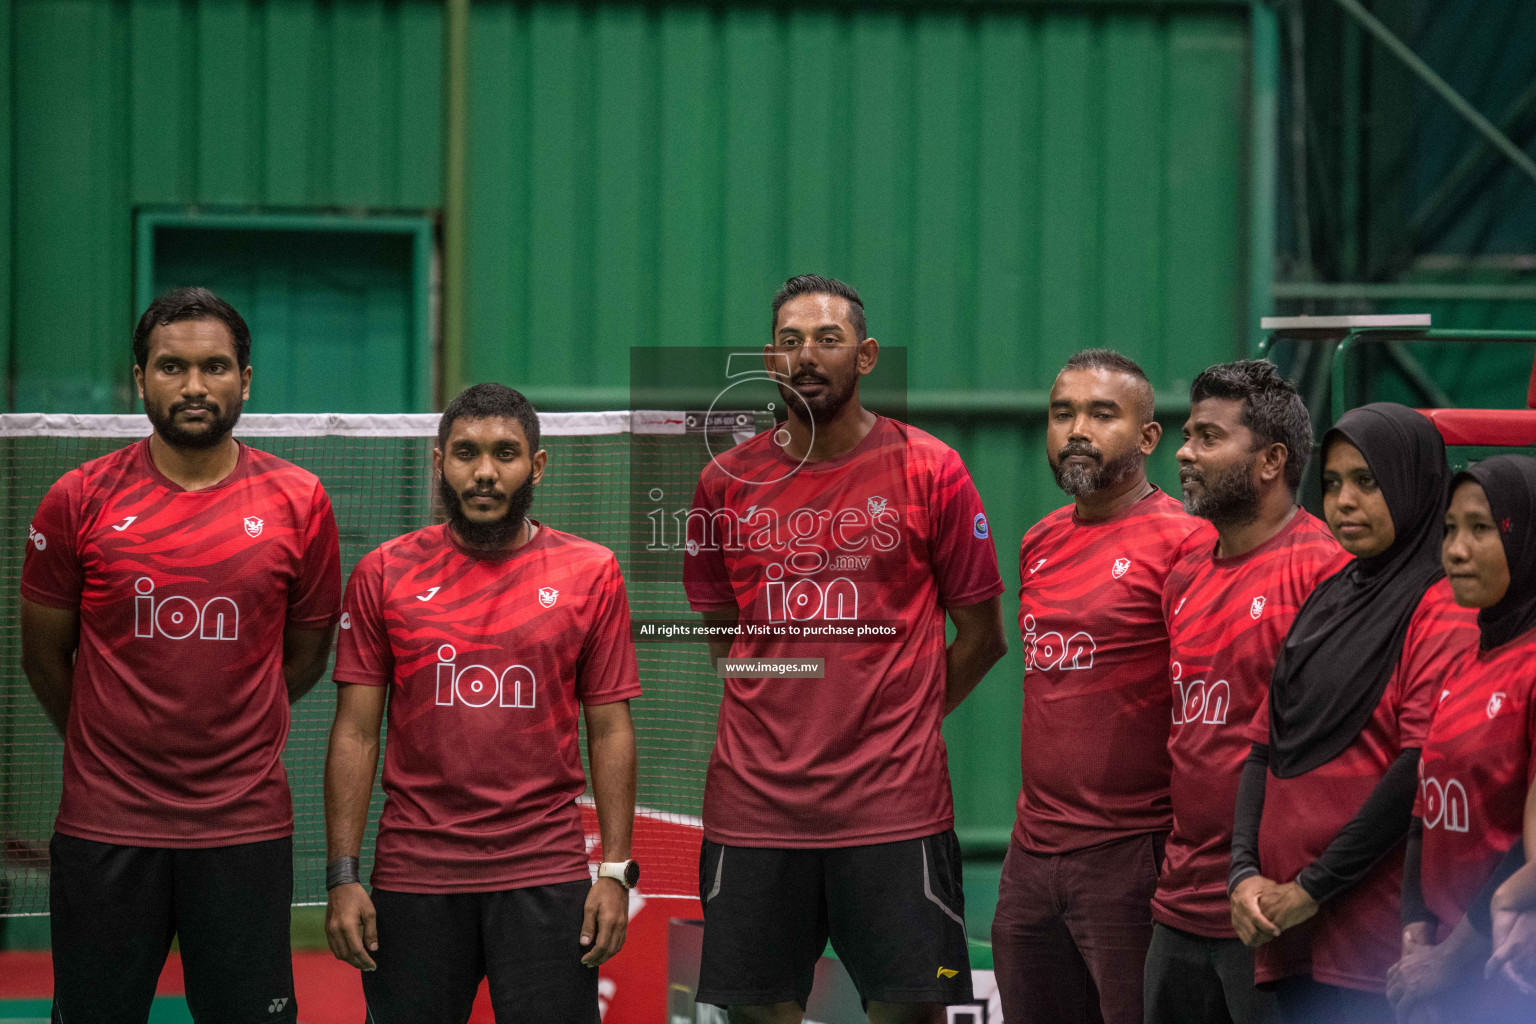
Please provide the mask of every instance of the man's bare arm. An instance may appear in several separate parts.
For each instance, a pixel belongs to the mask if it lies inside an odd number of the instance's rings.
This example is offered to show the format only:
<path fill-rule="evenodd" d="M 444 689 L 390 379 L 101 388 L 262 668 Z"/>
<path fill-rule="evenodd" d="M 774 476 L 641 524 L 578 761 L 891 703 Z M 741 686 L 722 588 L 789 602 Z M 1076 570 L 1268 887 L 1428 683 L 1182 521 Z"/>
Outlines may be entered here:
<path fill-rule="evenodd" d="M 290 705 L 295 703 L 307 693 L 324 674 L 334 637 L 334 630 L 329 627 L 317 630 L 290 626 L 285 628 L 283 642 L 283 672 Z"/>
<path fill-rule="evenodd" d="M 637 775 L 635 738 L 628 700 L 584 707 L 593 794 L 596 807 L 604 861 L 630 860 Z M 588 949 L 581 961 L 594 968 L 613 956 L 622 948 L 627 928 L 629 896 L 616 881 L 599 878 L 588 896 L 580 943 Z"/>
<path fill-rule="evenodd" d="M 739 619 L 739 608 L 734 605 L 723 608 L 701 612 L 705 625 L 734 627 Z M 721 637 L 711 637 L 708 642 L 712 663 L 718 664 L 719 659 L 730 656 L 733 639 L 729 634 Z"/>
<path fill-rule="evenodd" d="M 949 608 L 948 613 L 956 628 L 955 640 L 948 646 L 944 712 L 947 716 L 968 696 L 990 668 L 1008 651 L 1002 620 L 1000 595 L 985 601 L 964 607 Z"/>
<path fill-rule="evenodd" d="M 62 609 L 43 605 L 21 598 L 21 655 L 22 669 L 45 714 L 61 735 L 65 734 L 72 693 L 73 664 L 79 640 L 79 609 Z"/>
<path fill-rule="evenodd" d="M 386 699 L 386 687 L 346 684 L 338 686 L 336 717 L 330 735 L 325 768 L 324 791 L 328 863 L 342 857 L 359 857 L 379 754 L 379 735 Z M 328 941 L 334 956 L 366 971 L 376 967 L 368 952 L 377 949 L 376 918 L 371 900 L 361 883 L 347 883 L 330 888 L 326 924 Z"/>

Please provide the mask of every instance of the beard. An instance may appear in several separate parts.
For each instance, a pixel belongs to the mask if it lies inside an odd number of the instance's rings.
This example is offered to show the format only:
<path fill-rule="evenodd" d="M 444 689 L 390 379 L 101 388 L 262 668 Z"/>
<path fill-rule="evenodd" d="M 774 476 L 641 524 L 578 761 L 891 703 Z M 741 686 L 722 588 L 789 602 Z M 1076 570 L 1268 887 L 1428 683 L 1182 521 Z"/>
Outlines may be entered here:
<path fill-rule="evenodd" d="M 1216 472 L 1202 474 L 1190 467 L 1180 468 L 1180 480 L 1184 486 L 1182 499 L 1187 514 L 1205 519 L 1219 528 L 1245 525 L 1257 518 L 1259 499 L 1251 478 L 1255 456 Z M 1193 479 L 1203 484 L 1203 494 L 1192 495 L 1187 485 Z"/>
<path fill-rule="evenodd" d="M 170 447 L 186 450 L 205 450 L 218 446 L 229 435 L 241 416 L 244 403 L 237 398 L 226 410 L 211 400 L 198 403 L 179 401 L 164 407 L 146 402 L 144 407 L 146 415 L 155 430 Z M 188 409 L 205 409 L 212 415 L 206 426 L 199 430 L 189 430 L 176 423 L 176 415 Z"/>
<path fill-rule="evenodd" d="M 1057 485 L 1068 495 L 1075 498 L 1094 493 L 1123 483 L 1135 474 L 1144 463 L 1144 456 L 1134 447 L 1107 460 L 1102 452 L 1086 443 L 1066 445 L 1051 464 Z M 1064 463 L 1067 458 L 1078 455 L 1092 457 L 1096 463 L 1088 466 Z"/>
<path fill-rule="evenodd" d="M 533 499 L 534 484 L 531 473 L 526 481 L 508 496 L 507 508 L 503 515 L 494 520 L 482 522 L 472 520 L 465 514 L 463 502 L 481 493 L 472 489 L 461 494 L 452 487 L 445 478 L 439 477 L 439 496 L 447 513 L 450 526 L 458 537 L 470 547 L 493 549 L 503 547 L 515 537 L 523 524 Z"/>
<path fill-rule="evenodd" d="M 844 385 L 838 386 L 831 378 L 818 374 L 798 374 L 787 385 L 780 382 L 777 386 L 787 411 L 808 411 L 813 424 L 823 424 L 833 421 L 852 398 L 858 382 L 857 374 L 850 374 Z M 809 396 L 800 393 L 794 386 L 808 383 L 816 383 L 824 386 L 820 394 Z"/>

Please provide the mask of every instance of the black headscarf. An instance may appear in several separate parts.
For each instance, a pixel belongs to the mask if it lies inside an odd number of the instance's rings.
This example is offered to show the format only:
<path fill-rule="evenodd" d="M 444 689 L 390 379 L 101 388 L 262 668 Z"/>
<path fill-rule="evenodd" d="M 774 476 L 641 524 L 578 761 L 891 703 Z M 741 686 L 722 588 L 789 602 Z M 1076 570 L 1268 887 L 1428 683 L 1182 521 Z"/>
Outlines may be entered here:
<path fill-rule="evenodd" d="M 1536 459 L 1518 455 L 1499 455 L 1481 462 L 1456 476 L 1452 487 L 1467 480 L 1482 486 L 1500 535 L 1509 569 L 1510 582 L 1507 593 L 1498 603 L 1479 612 L 1480 647 L 1484 650 L 1491 650 L 1521 635 L 1536 625 L 1536 509 Z"/>
<path fill-rule="evenodd" d="M 1443 439 L 1428 418 L 1395 403 L 1375 403 L 1347 412 L 1323 438 L 1323 465 L 1330 445 L 1345 440 L 1361 452 L 1385 498 L 1395 529 L 1394 543 L 1380 555 L 1357 559 L 1318 585 L 1294 620 L 1276 663 L 1270 691 L 1270 768 L 1277 777 L 1288 778 L 1306 773 L 1332 760 L 1349 746 L 1371 718 L 1399 660 L 1410 621 L 1427 588 L 1443 575 L 1440 552 L 1450 480 Z"/>

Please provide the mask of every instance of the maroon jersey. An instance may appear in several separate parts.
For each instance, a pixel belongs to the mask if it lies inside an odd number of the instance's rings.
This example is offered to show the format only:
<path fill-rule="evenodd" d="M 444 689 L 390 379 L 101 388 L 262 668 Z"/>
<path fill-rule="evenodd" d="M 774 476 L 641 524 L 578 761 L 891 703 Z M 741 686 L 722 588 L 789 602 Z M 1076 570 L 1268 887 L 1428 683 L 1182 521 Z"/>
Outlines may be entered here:
<path fill-rule="evenodd" d="M 1510 847 L 1521 838 L 1526 799 L 1536 771 L 1536 633 L 1532 631 L 1490 652 L 1479 651 L 1473 643 L 1440 690 L 1438 706 L 1420 764 L 1421 791 L 1414 811 L 1424 823 L 1421 886 L 1427 904 L 1440 921 L 1442 939 L 1460 921 L 1470 903 Z"/>
<path fill-rule="evenodd" d="M 1196 535 L 1178 558 L 1164 587 L 1163 604 L 1169 637 L 1172 720 L 1168 749 L 1172 764 L 1171 788 L 1173 825 L 1152 906 L 1154 918 L 1169 926 L 1209 937 L 1234 937 L 1226 888 L 1237 789 L 1243 763 L 1251 748 L 1246 728 L 1268 696 L 1270 679 L 1280 647 L 1298 611 L 1317 583 L 1341 568 L 1349 559 L 1322 522 L 1299 508 L 1281 532 L 1247 553 L 1233 558 L 1215 558 L 1216 539 L 1208 532 Z"/>
<path fill-rule="evenodd" d="M 738 635 L 732 657 L 824 658 L 823 679 L 727 678 L 706 785 L 703 816 L 705 836 L 713 842 L 742 846 L 817 847 L 895 842 L 951 828 L 953 809 L 941 724 L 946 679 L 945 608 L 968 606 L 997 596 L 1003 587 L 982 503 L 958 454 L 917 428 L 881 416 L 856 448 L 833 460 L 796 465 L 767 431 L 717 457 L 701 474 L 690 519 L 684 579 L 690 604 L 698 611 L 737 607 L 742 625 L 761 625 L 770 635 Z M 782 636 L 785 626 L 804 631 L 809 640 Z"/>
<path fill-rule="evenodd" d="M 1259 838 L 1261 872 L 1278 883 L 1290 882 L 1322 852 L 1358 811 L 1402 749 L 1424 746 L 1436 701 L 1458 660 L 1477 642 L 1476 611 L 1455 605 L 1448 581 L 1442 578 L 1428 589 L 1412 617 L 1399 661 L 1374 713 L 1352 744 L 1332 761 L 1289 780 L 1268 775 Z M 1263 983 L 1303 974 L 1330 985 L 1384 992 L 1386 971 L 1400 957 L 1400 896 L 1404 847 L 1399 844 L 1353 887 L 1322 905 L 1314 918 L 1255 950 L 1256 981 Z M 1251 741 L 1268 744 L 1268 701 L 1262 705 L 1248 733 Z"/>
<path fill-rule="evenodd" d="M 80 624 L 64 750 L 62 800 L 55 828 L 62 834 L 104 843 L 172 847 L 204 847 L 263 841 L 292 834 L 291 799 L 281 759 L 291 719 L 282 667 L 284 627 L 325 629 L 336 621 L 340 582 L 337 530 L 329 501 L 317 477 L 267 453 L 241 445 L 236 469 L 214 487 L 187 492 L 155 469 L 147 439 L 85 464 L 59 479 L 45 496 L 31 525 L 21 584 L 22 597 L 41 605 L 78 610 Z"/>
<path fill-rule="evenodd" d="M 640 695 L 626 592 L 614 554 L 600 545 L 541 525 L 528 543 L 510 553 L 491 555 L 462 548 L 446 525 L 436 525 L 389 541 L 360 560 L 348 583 L 334 677 L 337 683 L 390 687 L 383 782 L 386 799 L 379 826 L 372 882 L 384 890 L 419 893 L 494 891 L 585 879 L 589 876 L 578 798 L 585 790 L 578 735 L 579 705 L 611 703 Z"/>
<path fill-rule="evenodd" d="M 1168 734 L 1171 703 L 1168 682 L 1168 638 L 1161 607 L 1165 580 L 1181 545 L 1197 529 L 1215 535 L 1209 525 L 1184 513 L 1181 503 L 1158 490 L 1106 520 L 1083 521 L 1070 504 L 1048 515 L 1025 534 L 1020 548 L 1020 626 L 1025 664 L 1021 754 L 1022 784 L 1013 839 L 1033 853 L 1057 854 L 1170 827 Z"/>

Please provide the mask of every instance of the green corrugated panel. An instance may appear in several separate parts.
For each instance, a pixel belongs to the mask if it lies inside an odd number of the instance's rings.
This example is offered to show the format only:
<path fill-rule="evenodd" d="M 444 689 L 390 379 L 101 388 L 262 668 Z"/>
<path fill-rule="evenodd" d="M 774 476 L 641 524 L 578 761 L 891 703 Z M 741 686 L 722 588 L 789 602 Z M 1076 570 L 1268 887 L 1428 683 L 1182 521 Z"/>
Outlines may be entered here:
<path fill-rule="evenodd" d="M 135 314 L 131 292 L 133 212 L 137 208 L 201 206 L 242 209 L 429 209 L 441 206 L 441 34 L 439 5 L 422 0 L 210 0 L 192 5 L 172 0 L 12 0 L 14 45 L 12 144 L 16 206 L 14 228 L 4 234 L 15 251 L 29 254 L 15 272 L 14 356 L 16 408 L 113 412 L 131 407 L 127 338 Z"/>

